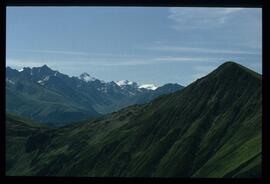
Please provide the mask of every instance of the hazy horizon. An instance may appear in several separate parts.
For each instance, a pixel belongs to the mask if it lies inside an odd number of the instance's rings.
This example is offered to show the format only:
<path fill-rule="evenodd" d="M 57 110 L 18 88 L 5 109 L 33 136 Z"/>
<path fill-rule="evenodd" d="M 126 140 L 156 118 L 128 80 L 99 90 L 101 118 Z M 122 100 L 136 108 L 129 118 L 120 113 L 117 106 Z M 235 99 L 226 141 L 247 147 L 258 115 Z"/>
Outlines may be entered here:
<path fill-rule="evenodd" d="M 170 8 L 164 7 L 160 8 L 148 7 L 54 7 L 7 7 L 6 65 L 16 69 L 46 65 L 53 69 L 70 76 L 78 76 L 85 71 L 96 78 L 106 81 L 130 80 L 143 84 L 153 83 L 160 86 L 166 83 L 177 83 L 185 86 L 210 72 L 226 61 L 234 61 L 257 72 L 262 74 L 262 13 L 260 8 Z"/>

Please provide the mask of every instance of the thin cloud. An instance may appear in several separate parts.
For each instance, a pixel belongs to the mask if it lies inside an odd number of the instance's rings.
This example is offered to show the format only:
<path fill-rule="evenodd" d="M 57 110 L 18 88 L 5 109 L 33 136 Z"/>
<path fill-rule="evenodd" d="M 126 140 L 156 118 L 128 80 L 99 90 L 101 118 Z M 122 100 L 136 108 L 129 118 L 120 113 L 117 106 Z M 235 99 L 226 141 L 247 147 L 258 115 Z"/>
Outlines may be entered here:
<path fill-rule="evenodd" d="M 17 68 L 30 67 L 37 67 L 41 66 L 45 64 L 43 61 L 38 61 L 34 60 L 36 61 L 31 60 L 15 59 L 6 59 L 6 66 L 13 67 L 19 69 Z"/>
<path fill-rule="evenodd" d="M 203 63 L 208 62 L 216 62 L 221 59 L 223 58 L 219 58 L 203 57 L 172 57 L 166 56 L 168 57 L 164 57 L 154 58 L 153 60 L 157 61 L 174 62 L 205 62 Z"/>
<path fill-rule="evenodd" d="M 29 67 L 37 67 L 46 64 L 49 66 L 55 67 L 56 66 L 65 68 L 66 67 L 73 67 L 77 65 L 80 65 L 81 67 L 100 66 L 109 66 L 107 67 L 114 66 L 126 66 L 145 65 L 154 64 L 155 62 L 156 61 L 144 59 L 146 60 L 128 60 L 124 61 L 124 60 L 121 61 L 113 59 L 90 59 L 84 58 L 82 59 L 77 59 L 66 61 L 68 60 L 50 60 L 52 59 L 44 60 L 38 60 L 18 59 L 7 59 L 6 61 L 6 65 L 12 67 L 18 68 Z"/>
<path fill-rule="evenodd" d="M 174 25 L 171 27 L 174 29 L 188 29 L 190 28 L 207 29 L 220 26 L 223 25 L 229 21 L 234 15 L 236 13 L 243 10 L 245 8 L 169 8 L 169 13 L 168 18 L 173 21 L 174 21 Z"/>
<path fill-rule="evenodd" d="M 218 61 L 222 59 L 221 58 L 199 57 L 173 57 L 164 56 L 160 57 L 149 58 L 135 59 L 130 59 L 102 58 L 83 58 L 73 59 L 71 58 L 63 60 L 59 60 L 47 59 L 37 60 L 19 59 L 7 58 L 6 64 L 9 66 L 17 68 L 28 67 L 34 67 L 41 66 L 45 64 L 50 65 L 48 66 L 71 67 L 76 65 L 85 66 L 83 67 L 96 66 L 130 66 L 149 65 L 162 64 L 175 63 L 179 62 L 180 63 L 187 62 L 185 63 L 197 62 L 201 63 L 216 62 L 220 62 Z"/>
<path fill-rule="evenodd" d="M 50 50 L 43 50 L 27 49 L 17 49 L 15 50 L 11 50 L 11 52 L 23 52 L 38 53 L 42 53 L 57 54 L 72 55 L 87 55 L 87 53 L 81 52 L 64 51 Z"/>
<path fill-rule="evenodd" d="M 235 50 L 224 50 L 220 49 L 206 48 L 188 47 L 184 47 L 166 46 L 160 46 L 158 47 L 147 47 L 146 49 L 152 50 L 163 51 L 181 52 L 185 52 L 200 53 L 217 54 L 238 54 L 255 55 L 259 55 L 262 53 L 258 51 L 253 51 Z"/>
<path fill-rule="evenodd" d="M 136 55 L 122 54 L 104 53 L 100 53 L 94 52 L 96 53 L 90 52 L 76 52 L 72 51 L 54 50 L 47 50 L 29 49 L 14 49 L 16 50 L 11 50 L 8 52 L 24 52 L 37 53 L 54 54 L 66 55 L 83 56 L 102 56 L 119 57 L 139 57 Z"/>

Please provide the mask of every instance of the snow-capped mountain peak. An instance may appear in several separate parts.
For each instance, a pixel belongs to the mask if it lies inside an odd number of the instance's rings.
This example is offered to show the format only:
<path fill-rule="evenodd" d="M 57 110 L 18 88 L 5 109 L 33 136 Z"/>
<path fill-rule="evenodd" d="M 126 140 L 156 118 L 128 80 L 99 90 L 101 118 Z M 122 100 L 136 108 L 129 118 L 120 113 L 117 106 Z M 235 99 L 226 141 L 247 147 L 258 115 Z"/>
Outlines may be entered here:
<path fill-rule="evenodd" d="M 86 82 L 98 80 L 95 78 L 90 76 L 88 73 L 85 72 L 83 73 L 79 76 L 79 79 L 84 80 Z"/>
<path fill-rule="evenodd" d="M 137 88 L 142 89 L 140 88 L 151 90 L 155 90 L 159 87 L 153 84 L 144 84 L 142 85 L 141 85 Z"/>
<path fill-rule="evenodd" d="M 121 81 L 117 81 L 116 84 L 121 87 L 123 86 L 132 85 L 136 85 L 138 84 L 132 81 L 124 80 L 119 80 Z"/>

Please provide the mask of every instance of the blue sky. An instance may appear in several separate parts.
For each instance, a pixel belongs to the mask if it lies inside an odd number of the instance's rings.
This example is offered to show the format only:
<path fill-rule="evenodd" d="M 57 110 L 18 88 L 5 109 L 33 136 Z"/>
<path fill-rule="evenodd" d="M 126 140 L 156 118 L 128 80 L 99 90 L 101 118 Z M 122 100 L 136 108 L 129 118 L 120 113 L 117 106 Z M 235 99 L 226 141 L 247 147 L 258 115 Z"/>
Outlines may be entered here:
<path fill-rule="evenodd" d="M 233 60 L 262 74 L 262 10 L 258 8 L 200 8 L 136 7 L 7 7 L 6 65 L 18 69 L 27 66 L 31 67 L 46 64 L 53 69 L 72 76 L 77 76 L 84 72 L 88 73 L 92 76 L 107 81 L 115 81 L 125 79 L 138 82 L 139 84 L 152 83 L 159 85 L 167 83 L 177 83 L 186 85 L 210 72 L 227 60 Z"/>

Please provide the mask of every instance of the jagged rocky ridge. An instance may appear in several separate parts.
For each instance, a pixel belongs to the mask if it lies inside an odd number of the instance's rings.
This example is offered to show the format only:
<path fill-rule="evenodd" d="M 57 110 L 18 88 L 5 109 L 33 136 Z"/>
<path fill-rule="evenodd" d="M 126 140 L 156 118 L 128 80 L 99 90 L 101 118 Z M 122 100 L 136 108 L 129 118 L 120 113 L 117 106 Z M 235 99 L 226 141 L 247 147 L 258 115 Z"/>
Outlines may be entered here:
<path fill-rule="evenodd" d="M 145 103 L 161 95 L 170 93 L 183 88 L 183 86 L 176 84 L 169 84 L 159 87 L 155 90 L 141 88 L 136 83 L 119 85 L 113 81 L 109 82 L 105 82 L 92 77 L 86 73 L 81 74 L 79 77 L 71 77 L 51 69 L 45 65 L 41 67 L 24 68 L 20 71 L 18 71 L 9 67 L 6 68 L 6 111 L 30 118 L 40 122 L 58 125 L 79 121 L 100 116 L 103 114 L 109 113 L 131 105 Z"/>

